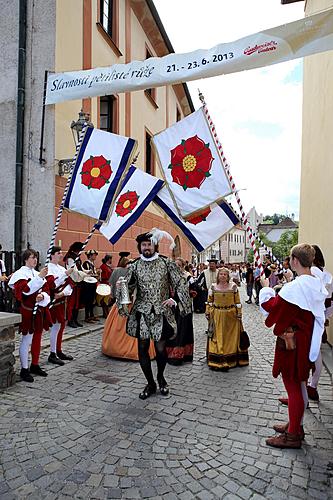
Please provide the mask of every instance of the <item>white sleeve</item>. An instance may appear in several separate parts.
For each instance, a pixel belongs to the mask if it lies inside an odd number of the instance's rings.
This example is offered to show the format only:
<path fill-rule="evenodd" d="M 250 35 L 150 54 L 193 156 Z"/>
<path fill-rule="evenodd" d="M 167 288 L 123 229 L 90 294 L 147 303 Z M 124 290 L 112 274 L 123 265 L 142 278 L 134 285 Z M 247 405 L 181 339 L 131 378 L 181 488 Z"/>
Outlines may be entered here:
<path fill-rule="evenodd" d="M 37 276 L 33 277 L 28 283 L 29 291 L 27 292 L 23 292 L 24 295 L 30 295 L 36 292 L 43 287 L 44 284 L 46 280 Z"/>
<path fill-rule="evenodd" d="M 50 302 L 50 296 L 45 292 L 41 292 L 41 293 L 43 296 L 44 297 L 43 300 L 37 303 L 39 305 L 37 306 L 46 307 Z"/>
<path fill-rule="evenodd" d="M 67 277 L 67 275 L 65 274 L 61 276 L 60 276 L 55 279 L 55 283 L 56 287 L 58 287 L 63 284 Z"/>
<path fill-rule="evenodd" d="M 263 317 L 267 317 L 269 313 L 264 309 L 262 308 L 262 304 L 266 302 L 276 295 L 273 289 L 269 287 L 264 287 L 260 290 L 259 295 L 260 312 L 265 316 Z"/>
<path fill-rule="evenodd" d="M 69 285 L 68 285 L 64 288 L 63 292 L 65 297 L 66 296 L 70 296 L 71 295 L 73 290 L 71 286 Z"/>

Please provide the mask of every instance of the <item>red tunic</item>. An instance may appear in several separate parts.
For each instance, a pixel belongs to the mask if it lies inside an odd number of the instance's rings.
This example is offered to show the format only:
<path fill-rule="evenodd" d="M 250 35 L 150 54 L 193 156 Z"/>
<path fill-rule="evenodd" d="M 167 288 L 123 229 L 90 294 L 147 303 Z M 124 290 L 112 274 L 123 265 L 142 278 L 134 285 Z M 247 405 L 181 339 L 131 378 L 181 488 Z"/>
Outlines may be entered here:
<path fill-rule="evenodd" d="M 109 280 L 111 276 L 113 270 L 106 264 L 103 263 L 100 267 L 101 273 L 100 282 L 103 284 L 109 284 Z"/>
<path fill-rule="evenodd" d="M 52 321 L 48 307 L 38 307 L 36 315 L 33 317 L 33 311 L 38 293 L 38 291 L 30 295 L 25 295 L 25 292 L 29 292 L 29 280 L 21 279 L 14 284 L 14 289 L 15 297 L 20 303 L 20 312 L 22 316 L 22 321 L 20 326 L 20 330 L 23 335 L 30 333 L 41 333 L 43 329 L 48 330 L 52 323 Z M 47 281 L 42 288 L 42 292 L 50 293 Z"/>
<path fill-rule="evenodd" d="M 49 310 L 51 315 L 52 321 L 53 324 L 58 323 L 65 325 L 65 307 L 66 297 L 61 297 L 63 298 L 58 299 L 54 302 Z M 55 277 L 54 275 L 48 275 L 46 278 L 49 286 L 50 292 L 51 301 L 53 301 L 56 292 Z"/>
<path fill-rule="evenodd" d="M 295 333 L 296 349 L 292 350 L 286 350 L 284 340 L 282 339 L 277 339 L 273 368 L 272 372 L 275 379 L 280 373 L 287 379 L 301 381 L 307 381 L 312 364 L 309 359 L 309 355 L 314 321 L 314 317 L 312 313 L 286 301 L 278 295 L 263 303 L 262 306 L 269 314 L 265 321 L 266 327 L 271 327 L 275 324 L 273 332 L 277 336 L 282 335 L 289 327 L 293 328 Z"/>

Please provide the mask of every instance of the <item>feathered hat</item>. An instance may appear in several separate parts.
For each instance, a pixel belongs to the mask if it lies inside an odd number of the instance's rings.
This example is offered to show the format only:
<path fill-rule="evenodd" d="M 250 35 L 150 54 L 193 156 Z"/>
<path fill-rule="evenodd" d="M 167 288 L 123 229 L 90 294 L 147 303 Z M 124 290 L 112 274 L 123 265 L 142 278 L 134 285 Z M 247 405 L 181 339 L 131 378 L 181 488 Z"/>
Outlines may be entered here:
<path fill-rule="evenodd" d="M 161 240 L 165 238 L 166 239 L 171 242 L 170 243 L 170 247 L 171 251 L 175 246 L 175 243 L 173 238 L 168 232 L 161 230 L 157 228 L 152 228 L 149 232 L 143 233 L 137 236 L 136 240 L 138 244 L 138 248 L 140 252 L 140 247 L 141 243 L 145 241 L 149 241 L 150 242 L 156 246 L 158 246 Z"/>

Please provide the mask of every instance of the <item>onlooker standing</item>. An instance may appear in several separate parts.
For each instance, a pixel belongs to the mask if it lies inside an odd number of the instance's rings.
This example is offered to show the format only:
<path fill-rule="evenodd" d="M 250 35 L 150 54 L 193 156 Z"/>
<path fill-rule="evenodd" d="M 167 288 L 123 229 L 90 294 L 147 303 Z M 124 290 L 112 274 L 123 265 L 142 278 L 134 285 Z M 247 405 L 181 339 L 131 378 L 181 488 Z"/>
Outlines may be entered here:
<path fill-rule="evenodd" d="M 255 266 L 253 274 L 254 281 L 255 295 L 256 293 L 255 301 L 256 305 L 259 305 L 259 294 L 262 287 L 260 281 L 260 276 L 261 274 L 260 269 L 257 263 L 255 262 L 254 266 Z"/>
<path fill-rule="evenodd" d="M 248 300 L 245 302 L 249 304 L 252 303 L 252 298 L 254 282 L 253 269 L 252 264 L 248 263 L 247 265 L 246 278 L 246 283 L 248 299 Z"/>
<path fill-rule="evenodd" d="M 66 269 L 68 269 L 74 266 L 74 271 L 71 275 L 71 283 L 73 290 L 72 294 L 69 297 L 67 303 L 67 312 L 68 326 L 73 327 L 71 328 L 83 327 L 83 324 L 78 321 L 78 315 L 80 304 L 80 298 L 82 286 L 82 281 L 86 274 L 82 272 L 82 261 L 78 257 L 83 245 L 81 242 L 74 242 L 70 247 L 68 251 L 65 255 L 63 259 Z M 74 264 L 75 260 L 76 262 L 75 267 Z"/>

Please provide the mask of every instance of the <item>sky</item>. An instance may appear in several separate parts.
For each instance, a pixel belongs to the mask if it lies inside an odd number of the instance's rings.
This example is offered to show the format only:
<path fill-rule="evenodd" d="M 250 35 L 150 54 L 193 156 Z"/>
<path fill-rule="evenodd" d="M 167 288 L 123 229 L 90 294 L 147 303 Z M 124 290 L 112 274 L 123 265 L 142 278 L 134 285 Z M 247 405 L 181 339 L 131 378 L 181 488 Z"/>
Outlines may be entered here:
<path fill-rule="evenodd" d="M 204 95 L 209 112 L 214 122 L 238 190 L 241 190 L 239 194 L 246 212 L 254 205 L 258 213 L 269 214 L 278 213 L 299 216 L 299 204 L 301 153 L 302 103 L 302 60 L 300 59 L 264 68 L 200 80 L 188 84 L 195 108 L 199 109 L 198 87 Z M 304 1 L 282 6 L 280 0 L 189 0 L 154 0 L 154 2 L 176 53 L 190 52 L 197 49 L 207 49 L 219 43 L 230 42 L 253 33 L 299 19 L 304 17 Z"/>

